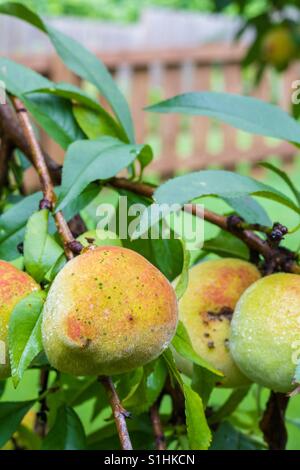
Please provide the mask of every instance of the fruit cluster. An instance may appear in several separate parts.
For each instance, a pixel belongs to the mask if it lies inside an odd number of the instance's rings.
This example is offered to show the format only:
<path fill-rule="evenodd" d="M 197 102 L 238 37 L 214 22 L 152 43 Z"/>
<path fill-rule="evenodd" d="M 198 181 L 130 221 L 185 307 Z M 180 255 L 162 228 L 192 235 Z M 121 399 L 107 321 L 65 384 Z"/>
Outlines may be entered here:
<path fill-rule="evenodd" d="M 42 333 L 45 352 L 51 365 L 60 371 L 76 375 L 113 375 L 129 371 L 154 359 L 169 345 L 175 333 L 178 319 L 177 302 L 174 289 L 161 272 L 137 253 L 114 243 L 114 246 L 91 246 L 84 249 L 83 253 L 68 263 L 56 277 L 49 291 L 43 313 Z M 191 268 L 187 290 L 179 302 L 179 317 L 188 332 L 194 351 L 225 375 L 216 385 L 227 387 L 240 387 L 249 385 L 252 381 L 279 392 L 290 392 L 293 388 L 293 378 L 295 369 L 294 346 L 300 338 L 300 284 L 298 275 L 283 273 L 273 274 L 262 278 L 257 268 L 246 261 L 230 258 L 205 261 Z M 8 326 L 11 313 L 17 303 L 39 287 L 31 277 L 5 261 L 0 261 L 0 341 L 7 342 Z M 187 375 L 192 375 L 192 364 L 175 353 L 179 369 Z M 10 376 L 9 358 L 6 365 L 0 365 L 0 379 Z"/>

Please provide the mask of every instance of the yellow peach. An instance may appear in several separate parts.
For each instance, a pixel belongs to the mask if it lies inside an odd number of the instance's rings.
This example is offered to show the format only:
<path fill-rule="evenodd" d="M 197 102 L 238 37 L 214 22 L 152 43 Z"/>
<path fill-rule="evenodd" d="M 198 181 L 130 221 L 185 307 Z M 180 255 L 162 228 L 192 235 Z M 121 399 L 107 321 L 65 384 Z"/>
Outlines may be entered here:
<path fill-rule="evenodd" d="M 255 266 L 245 261 L 237 259 L 218 259 L 204 262 L 190 268 L 188 287 L 179 303 L 179 318 L 183 323 L 190 337 L 194 350 L 204 359 L 224 374 L 224 378 L 219 383 L 225 387 L 236 387 L 248 384 L 249 380 L 243 375 L 235 364 L 230 354 L 228 345 L 229 339 L 231 318 L 237 301 L 246 288 L 259 278 L 260 274 Z M 190 364 L 182 360 L 177 363 L 181 370 L 189 375 L 193 369 Z"/>
<path fill-rule="evenodd" d="M 241 297 L 237 305 L 233 316 L 230 343 L 230 349 L 235 361 L 243 372 L 252 380 L 277 392 L 289 392 L 294 388 L 293 381 L 297 363 L 300 358 L 300 275 L 288 273 L 277 273 L 263 278 L 248 288 Z"/>
<path fill-rule="evenodd" d="M 21 271 L 6 261 L 0 260 L 0 380 L 10 376 L 10 367 L 8 355 L 8 347 L 7 343 L 8 331 L 8 327 L 11 314 L 16 304 L 32 292 L 39 289 L 38 284 L 26 273 Z"/>
<path fill-rule="evenodd" d="M 168 346 L 175 332 L 177 324 L 177 302 L 174 290 L 162 273 L 142 256 L 131 250 L 114 246 L 106 246 L 88 250 L 68 263 L 56 277 L 50 289 L 43 312 L 42 332 L 44 348 L 50 363 L 58 370 L 75 375 L 110 375 L 123 373 L 153 360 Z"/>

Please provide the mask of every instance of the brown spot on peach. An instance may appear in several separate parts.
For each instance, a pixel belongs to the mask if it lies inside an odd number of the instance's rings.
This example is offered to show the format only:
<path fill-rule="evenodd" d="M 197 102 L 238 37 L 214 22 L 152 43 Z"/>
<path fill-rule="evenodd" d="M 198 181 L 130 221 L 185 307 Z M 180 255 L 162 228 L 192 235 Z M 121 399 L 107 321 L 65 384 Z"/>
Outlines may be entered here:
<path fill-rule="evenodd" d="M 244 291 L 261 276 L 255 266 L 245 261 L 234 259 L 219 259 L 200 263 L 190 269 L 188 288 L 179 303 L 179 315 L 187 330 L 194 348 L 198 354 L 209 362 L 217 369 L 224 373 L 225 377 L 222 381 L 224 386 L 233 387 L 244 385 L 249 382 L 238 369 L 225 345 L 230 332 L 230 327 L 232 315 L 237 302 Z"/>

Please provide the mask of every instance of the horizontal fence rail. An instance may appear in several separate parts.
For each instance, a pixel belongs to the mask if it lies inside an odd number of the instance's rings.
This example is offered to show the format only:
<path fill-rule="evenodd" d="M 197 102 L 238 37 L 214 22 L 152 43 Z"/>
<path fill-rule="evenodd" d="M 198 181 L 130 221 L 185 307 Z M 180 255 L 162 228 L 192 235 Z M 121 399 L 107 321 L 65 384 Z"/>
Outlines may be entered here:
<path fill-rule="evenodd" d="M 154 146 L 156 156 L 150 168 L 163 176 L 172 175 L 179 171 L 200 169 L 213 164 L 232 168 L 241 161 L 256 162 L 272 155 L 289 158 L 295 154 L 295 148 L 288 143 L 272 140 L 259 136 L 249 136 L 224 124 L 217 123 L 207 117 L 185 117 L 174 115 L 156 115 L 145 112 L 143 108 L 148 105 L 187 91 L 214 90 L 256 96 L 266 101 L 276 103 L 289 112 L 291 106 L 292 82 L 299 77 L 299 64 L 293 65 L 286 73 L 279 75 L 267 71 L 257 88 L 251 89 L 251 77 L 242 70 L 241 62 L 245 52 L 245 46 L 238 44 L 221 44 L 202 45 L 194 48 L 135 51 L 99 52 L 99 56 L 117 80 L 128 98 L 132 111 L 136 128 L 138 143 L 149 142 Z M 59 58 L 52 55 L 36 54 L 29 57 L 15 55 L 13 59 L 36 70 L 54 81 L 68 81 L 84 87 L 88 86 L 65 67 Z M 43 144 L 48 152 L 60 161 L 63 157 L 61 149 L 42 133 Z M 105 102 L 99 97 L 105 107 Z"/>

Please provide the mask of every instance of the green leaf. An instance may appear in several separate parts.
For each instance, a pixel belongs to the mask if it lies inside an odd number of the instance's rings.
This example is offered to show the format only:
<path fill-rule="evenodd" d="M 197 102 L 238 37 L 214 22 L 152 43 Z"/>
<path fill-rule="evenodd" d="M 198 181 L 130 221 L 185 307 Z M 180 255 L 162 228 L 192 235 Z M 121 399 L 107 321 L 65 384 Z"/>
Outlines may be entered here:
<path fill-rule="evenodd" d="M 214 253 L 221 257 L 233 257 L 248 260 L 249 258 L 249 250 L 247 246 L 240 240 L 230 233 L 225 231 L 221 230 L 215 238 L 209 239 L 205 241 L 203 246 L 203 250 L 209 253 Z"/>
<path fill-rule="evenodd" d="M 206 420 L 203 403 L 201 398 L 191 387 L 184 383 L 175 363 L 171 350 L 167 349 L 163 354 L 163 357 L 168 367 L 172 386 L 175 387 L 177 382 L 183 393 L 185 398 L 185 408 L 187 429 L 189 444 L 191 450 L 203 450 L 208 449 L 211 441 L 211 433 Z"/>
<path fill-rule="evenodd" d="M 167 375 L 167 369 L 163 359 L 159 358 L 158 360 L 144 366 L 141 379 L 137 386 L 121 401 L 124 407 L 134 413 L 134 415 L 140 414 L 148 410 L 156 400 L 160 394 L 164 386 Z"/>
<path fill-rule="evenodd" d="M 46 296 L 45 291 L 38 291 L 32 293 L 18 303 L 13 310 L 10 318 L 8 338 L 9 348 L 9 353 L 13 383 L 16 388 L 25 371 L 30 365 L 32 361 L 43 349 L 41 334 L 41 313 Z"/>
<path fill-rule="evenodd" d="M 174 237 L 174 232 L 170 231 L 170 239 L 158 238 L 153 238 L 149 232 L 147 238 L 138 238 L 132 241 L 128 236 L 124 238 L 121 234 L 120 230 L 118 228 L 117 233 L 122 240 L 123 246 L 138 252 L 153 264 L 171 281 L 175 279 L 182 271 L 183 261 L 183 254 L 181 241 Z M 140 204 L 147 207 L 151 204 L 147 198 L 123 190 L 119 190 L 120 195 L 126 196 L 127 207 L 129 208 L 134 204 Z M 133 217 L 128 216 L 128 227 L 132 223 Z M 117 222 L 119 219 L 119 212 L 117 212 Z"/>
<path fill-rule="evenodd" d="M 53 283 L 52 282 L 60 271 L 65 265 L 67 263 L 67 259 L 64 253 L 63 252 L 45 275 L 45 280 L 51 283 Z"/>
<path fill-rule="evenodd" d="M 72 408 L 63 405 L 57 412 L 56 420 L 53 426 L 50 430 L 43 443 L 42 448 L 44 450 L 83 450 L 86 446 L 86 438 L 82 424 L 78 416 Z"/>
<path fill-rule="evenodd" d="M 261 443 L 256 441 L 250 437 L 240 432 L 236 429 L 228 422 L 224 422 L 220 426 L 215 434 L 214 433 L 212 444 L 210 450 L 261 450 L 266 447 Z"/>
<path fill-rule="evenodd" d="M 204 408 L 206 408 L 211 394 L 214 388 L 219 377 L 207 369 L 202 367 L 200 367 L 196 364 L 194 364 L 193 369 L 192 381 L 191 386 L 194 391 L 198 393 L 202 400 Z"/>
<path fill-rule="evenodd" d="M 42 210 L 33 214 L 29 219 L 26 228 L 24 243 L 24 263 L 27 272 L 39 283 L 43 280 L 46 274 L 52 266 L 63 253 L 63 249 L 48 232 L 49 216 L 49 210 Z"/>
<path fill-rule="evenodd" d="M 24 238 L 25 228 L 29 218 L 37 208 L 40 200 L 42 199 L 42 192 L 38 192 L 23 198 L 0 216 L 0 258 L 9 261 L 13 260 L 20 256 L 17 248 L 18 244 L 22 242 Z M 67 206 L 63 212 L 66 219 L 68 221 L 92 200 L 99 191 L 99 187 L 96 185 L 89 185 L 84 192 Z M 50 220 L 49 229 L 51 234 L 56 230 L 54 222 Z M 59 188 L 56 188 L 58 195 L 59 193 Z"/>
<path fill-rule="evenodd" d="M 100 140 L 86 141 L 77 141 L 69 147 L 65 157 L 62 176 L 61 192 L 59 198 L 57 210 L 61 210 L 81 193 L 89 183 L 98 179 L 105 180 L 114 176 L 121 170 L 125 168 L 134 161 L 142 150 L 143 146 L 137 145 L 126 144 L 117 139 L 109 137 L 102 137 Z"/>
<path fill-rule="evenodd" d="M 24 103 L 36 120 L 43 128 L 62 148 L 66 150 L 70 144 L 85 137 L 77 122 L 74 117 L 71 103 L 67 99 L 40 93 L 32 93 L 25 96 L 27 98 L 21 97 Z"/>
<path fill-rule="evenodd" d="M 206 420 L 202 401 L 199 395 L 188 386 L 184 383 L 183 388 L 185 399 L 185 407 L 187 430 L 189 445 L 191 450 L 208 450 L 211 440 L 211 432 L 207 424 Z"/>
<path fill-rule="evenodd" d="M 162 185 L 155 191 L 154 196 L 155 201 L 160 204 L 178 204 L 182 205 L 202 196 L 213 195 L 223 198 L 228 198 L 244 197 L 250 194 L 260 196 L 274 200 L 288 207 L 298 213 L 300 213 L 300 209 L 287 197 L 282 193 L 271 187 L 252 178 L 228 171 L 222 170 L 206 170 L 195 172 L 172 179 Z"/>
<path fill-rule="evenodd" d="M 89 139 L 97 139 L 104 135 L 114 137 L 123 140 L 124 138 L 121 128 L 117 124 L 110 115 L 103 110 L 102 111 L 91 109 L 86 106 L 75 104 L 77 105 L 73 105 L 73 112 L 76 120 L 82 130 Z"/>
<path fill-rule="evenodd" d="M 17 249 L 17 245 L 23 241 L 25 227 L 29 217 L 38 206 L 39 202 L 43 195 L 39 192 L 26 197 L 6 211 L 0 217 L 0 258 L 9 261 L 18 257 L 20 254 Z"/>
<path fill-rule="evenodd" d="M 145 415 L 141 415 L 127 421 L 127 426 L 134 449 L 145 450 L 153 450 L 153 431 L 149 416 Z M 120 441 L 114 421 L 101 427 L 87 437 L 88 443 L 88 450 L 120 450 Z"/>
<path fill-rule="evenodd" d="M 215 118 L 227 123 L 239 129 L 255 134 L 272 137 L 291 142 L 295 144 L 300 144 L 300 124 L 280 108 L 255 98 L 242 96 L 234 94 L 214 92 L 196 92 L 180 95 L 147 108 L 148 111 L 160 113 L 179 113 L 191 115 L 202 115 Z"/>
<path fill-rule="evenodd" d="M 188 285 L 189 276 L 190 254 L 190 253 L 186 248 L 185 244 L 183 240 L 180 240 L 182 245 L 183 255 L 183 262 L 182 271 L 179 278 L 176 283 L 175 289 L 176 295 L 178 300 L 182 297 Z"/>
<path fill-rule="evenodd" d="M 263 162 L 259 164 L 264 168 L 268 169 L 279 176 L 287 185 L 290 189 L 294 195 L 298 205 L 300 208 L 300 193 L 286 172 L 278 168 L 274 165 L 268 162 Z"/>
<path fill-rule="evenodd" d="M 10 93 L 17 96 L 21 96 L 26 93 L 36 89 L 49 88 L 54 84 L 50 80 L 31 69 L 27 67 L 9 59 L 5 57 L 0 57 L 0 79 L 5 82 L 6 88 Z M 0 4 L 0 12 L 2 6 Z"/>
<path fill-rule="evenodd" d="M 228 198 L 223 198 L 245 221 L 252 224 L 257 223 L 266 226 L 272 226 L 272 223 L 268 215 L 263 207 L 255 200 L 249 196 L 240 197 Z"/>
<path fill-rule="evenodd" d="M 174 360 L 172 352 L 170 348 L 168 348 L 163 354 L 162 356 L 166 363 L 168 368 L 171 380 L 171 382 L 174 387 L 176 382 L 177 382 L 182 390 L 183 390 L 183 381 L 179 371 Z"/>
<path fill-rule="evenodd" d="M 2 447 L 9 439 L 17 429 L 19 425 L 23 418 L 34 404 L 36 401 L 24 401 L 20 402 L 0 402 L 0 447 Z"/>
<path fill-rule="evenodd" d="M 51 26 L 46 24 L 40 17 L 23 5 L 11 2 L 8 2 L 0 5 L 0 13 L 17 17 L 31 24 L 46 33 L 51 41 L 57 52 L 65 64 L 70 69 L 82 78 L 94 84 L 108 101 L 114 111 L 126 133 L 130 142 L 134 142 L 134 133 L 132 120 L 127 102 L 119 90 L 104 64 L 78 42 L 68 37 L 58 30 Z"/>
<path fill-rule="evenodd" d="M 172 345 L 177 352 L 182 356 L 188 360 L 208 370 L 214 374 L 219 377 L 223 377 L 223 374 L 212 366 L 210 363 L 200 357 L 194 350 L 191 343 L 189 336 L 183 323 L 179 320 L 176 333 L 172 341 Z"/>
<path fill-rule="evenodd" d="M 140 161 L 141 170 L 140 179 L 142 178 L 143 172 L 146 167 L 152 162 L 154 156 L 153 153 L 152 148 L 148 145 L 146 146 L 144 146 L 138 157 L 139 163 Z"/>
<path fill-rule="evenodd" d="M 71 102 L 63 98 L 39 93 L 31 93 L 32 89 L 39 89 L 43 87 L 50 87 L 52 82 L 43 77 L 32 70 L 5 58 L 0 58 L 0 80 L 4 81 L 9 92 L 19 97 L 35 119 L 41 126 L 61 147 L 65 149 L 74 141 L 83 137 L 83 134 L 78 125 L 73 115 Z"/>
<path fill-rule="evenodd" d="M 153 216 L 149 218 L 150 208 L 144 211 L 141 217 L 138 229 L 139 236 L 148 231 L 151 226 L 157 224 L 158 220 L 175 210 L 178 210 L 178 205 L 181 206 L 203 196 L 217 196 L 226 201 L 230 201 L 230 205 L 237 204 L 237 198 L 242 198 L 243 205 L 244 207 L 245 197 L 251 195 L 255 195 L 274 200 L 293 210 L 299 214 L 300 210 L 294 202 L 282 193 L 271 187 L 252 178 L 228 171 L 222 170 L 202 170 L 204 171 L 194 172 L 168 180 L 154 191 L 154 199 L 155 203 L 160 205 L 161 210 L 156 212 L 157 217 Z M 136 232 L 131 237 L 136 238 Z"/>
<path fill-rule="evenodd" d="M 48 86 L 44 86 L 43 88 L 31 88 L 25 93 L 40 93 L 49 94 L 60 97 L 65 98 L 69 100 L 74 104 L 78 104 L 86 106 L 86 107 L 95 111 L 103 112 L 105 114 L 116 123 L 112 117 L 104 109 L 93 96 L 86 92 L 82 89 L 73 84 L 62 82 L 57 83 L 48 81 L 49 82 Z"/>

